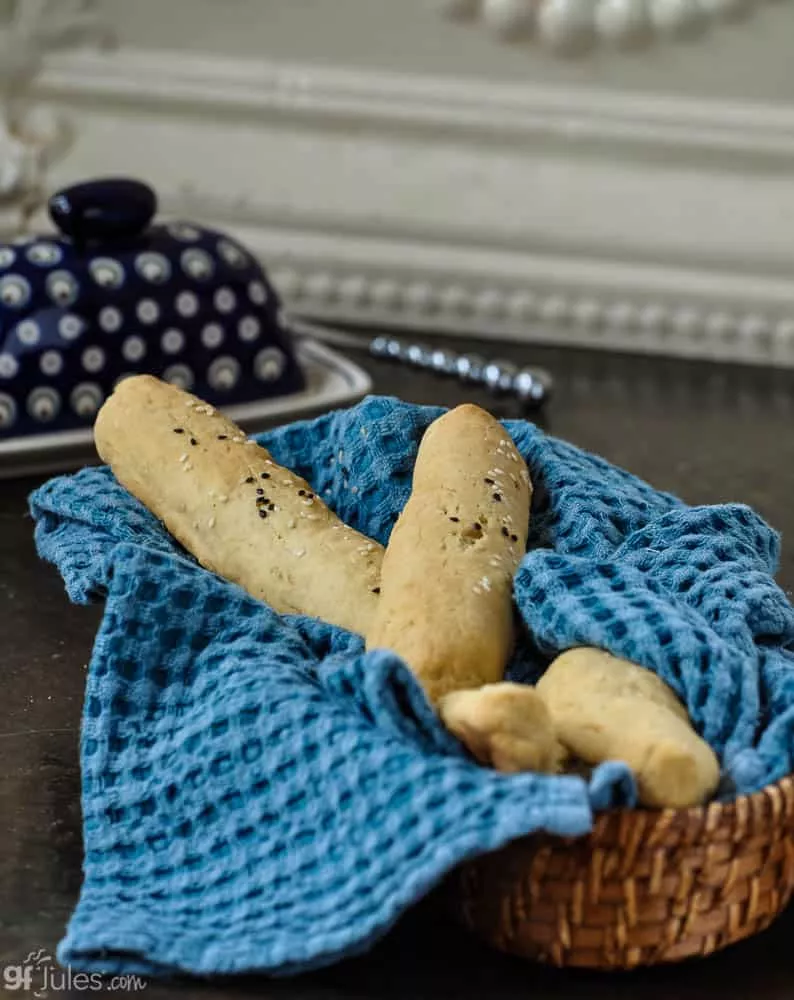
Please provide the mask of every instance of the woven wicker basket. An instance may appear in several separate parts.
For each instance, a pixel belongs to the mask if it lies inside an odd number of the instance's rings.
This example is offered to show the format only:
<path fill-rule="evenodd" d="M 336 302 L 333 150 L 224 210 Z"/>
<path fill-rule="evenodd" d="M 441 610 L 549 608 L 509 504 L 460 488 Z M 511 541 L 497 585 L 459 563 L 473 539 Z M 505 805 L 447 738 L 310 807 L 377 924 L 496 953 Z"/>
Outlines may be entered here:
<path fill-rule="evenodd" d="M 572 841 L 541 835 L 527 837 L 457 869 L 443 890 L 444 902 L 468 928 L 500 950 L 565 967 L 628 968 L 704 956 L 765 929 L 781 912 L 794 894 L 794 774 L 761 792 L 731 802 L 686 810 L 623 810 L 599 815 L 592 834 Z"/>

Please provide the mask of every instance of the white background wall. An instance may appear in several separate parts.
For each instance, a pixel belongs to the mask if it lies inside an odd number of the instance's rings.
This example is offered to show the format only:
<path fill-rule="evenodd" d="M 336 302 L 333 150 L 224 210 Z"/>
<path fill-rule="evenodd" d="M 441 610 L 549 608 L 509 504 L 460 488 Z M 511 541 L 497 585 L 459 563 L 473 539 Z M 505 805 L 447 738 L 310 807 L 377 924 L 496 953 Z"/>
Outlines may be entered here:
<path fill-rule="evenodd" d="M 515 46 L 498 42 L 477 24 L 452 24 L 422 0 L 104 0 L 121 45 L 115 54 L 69 53 L 52 59 L 38 92 L 75 115 L 76 144 L 51 177 L 54 185 L 96 173 L 131 173 L 149 178 L 160 189 L 165 209 L 232 229 L 261 253 L 293 307 L 308 314 L 415 327 L 794 365 L 794 2 L 759 0 L 745 22 L 719 26 L 688 42 L 662 41 L 632 55 L 602 47 L 578 59 L 561 59 L 532 39 Z"/>

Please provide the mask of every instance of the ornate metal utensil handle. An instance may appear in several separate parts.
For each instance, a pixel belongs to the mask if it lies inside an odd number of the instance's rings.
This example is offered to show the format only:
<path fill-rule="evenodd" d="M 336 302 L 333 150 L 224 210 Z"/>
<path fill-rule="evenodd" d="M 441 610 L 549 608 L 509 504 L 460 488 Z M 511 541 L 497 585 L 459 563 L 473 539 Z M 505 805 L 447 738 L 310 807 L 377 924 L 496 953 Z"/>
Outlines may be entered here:
<path fill-rule="evenodd" d="M 369 340 L 352 334 L 330 329 L 304 321 L 290 318 L 288 325 L 297 334 L 320 340 L 335 346 L 366 350 L 373 357 L 423 370 L 431 371 L 442 376 L 455 377 L 465 383 L 483 386 L 495 395 L 514 396 L 527 410 L 539 410 L 551 396 L 553 381 L 548 371 L 538 367 L 521 367 L 507 360 L 489 359 L 473 353 L 458 353 L 442 347 L 434 347 L 416 342 L 406 342 L 387 335 L 379 335 Z"/>

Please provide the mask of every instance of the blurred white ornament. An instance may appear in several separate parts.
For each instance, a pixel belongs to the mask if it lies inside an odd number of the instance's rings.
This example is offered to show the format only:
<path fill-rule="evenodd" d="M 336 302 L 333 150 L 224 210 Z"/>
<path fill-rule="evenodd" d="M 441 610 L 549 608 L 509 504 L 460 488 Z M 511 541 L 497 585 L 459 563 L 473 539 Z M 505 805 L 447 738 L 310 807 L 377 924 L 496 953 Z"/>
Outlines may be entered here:
<path fill-rule="evenodd" d="M 486 26 L 498 36 L 508 41 L 528 34 L 532 29 L 536 5 L 533 0 L 483 0 L 482 17 Z"/>
<path fill-rule="evenodd" d="M 0 132 L 0 200 L 11 198 L 31 184 L 36 174 L 36 158 L 34 152 L 13 136 L 6 132 Z"/>
<path fill-rule="evenodd" d="M 594 40 L 595 22 L 595 6 L 592 0 L 546 0 L 538 10 L 538 28 L 541 38 L 557 51 L 564 53 L 580 52 Z"/>
<path fill-rule="evenodd" d="M 686 36 L 697 32 L 704 24 L 703 10 L 696 0 L 651 0 L 650 14 L 652 22 L 657 29 L 666 34 L 677 36 Z"/>
<path fill-rule="evenodd" d="M 13 0 L 10 15 L 0 33 L 0 198 L 7 206 L 0 221 L 20 233 L 46 196 L 46 171 L 53 161 L 62 156 L 71 141 L 71 130 L 65 118 L 53 109 L 33 104 L 29 93 L 43 67 L 46 54 L 52 50 L 92 38 L 105 44 L 111 41 L 109 29 L 97 10 L 96 0 Z"/>
<path fill-rule="evenodd" d="M 729 20 L 733 20 L 741 18 L 749 13 L 754 4 L 754 0 L 699 0 L 700 6 L 707 14 Z"/>
<path fill-rule="evenodd" d="M 464 20 L 474 17 L 479 12 L 480 4 L 479 0 L 436 0 L 436 6 L 443 15 L 449 18 Z"/>
<path fill-rule="evenodd" d="M 621 45 L 629 45 L 648 37 L 650 25 L 646 0 L 600 0 L 596 9 L 595 20 L 599 36 L 606 41 Z"/>

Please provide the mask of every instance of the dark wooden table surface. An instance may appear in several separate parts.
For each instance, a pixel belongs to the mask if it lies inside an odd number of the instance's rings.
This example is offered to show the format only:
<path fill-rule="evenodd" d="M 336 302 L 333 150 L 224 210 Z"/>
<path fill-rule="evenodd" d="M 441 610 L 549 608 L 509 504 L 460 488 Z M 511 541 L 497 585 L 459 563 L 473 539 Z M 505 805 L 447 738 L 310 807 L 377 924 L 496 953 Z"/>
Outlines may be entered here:
<path fill-rule="evenodd" d="M 0 633 L 3 637 L 0 706 L 0 990 L 10 997 L 25 994 L 3 988 L 3 970 L 38 949 L 53 953 L 79 892 L 82 848 L 79 801 L 78 735 L 85 670 L 101 610 L 71 607 L 55 570 L 37 561 L 25 499 L 37 480 L 18 480 L 0 485 Z M 539 348 L 500 346 L 496 353 L 523 363 L 544 363 L 554 374 L 557 388 L 552 402 L 539 422 L 550 431 L 597 452 L 694 504 L 734 500 L 751 503 L 786 536 L 779 580 L 790 591 L 794 581 L 794 374 Z M 428 912 L 414 911 L 368 956 L 298 979 L 271 981 L 261 978 L 206 983 L 149 984 L 144 994 L 153 999 L 182 993 L 217 998 L 244 994 L 285 998 L 470 998 L 480 1000 L 525 996 L 571 1000 L 601 998 L 701 998 L 780 1000 L 794 998 L 794 910 L 789 910 L 769 931 L 754 940 L 699 962 L 626 974 L 576 973 L 545 968 L 494 954 Z M 360 357 L 375 379 L 375 391 L 416 401 L 452 405 L 471 399 L 504 416 L 518 415 L 513 403 L 497 401 L 455 382 Z M 85 991 L 71 990 L 58 996 L 85 996 Z"/>

